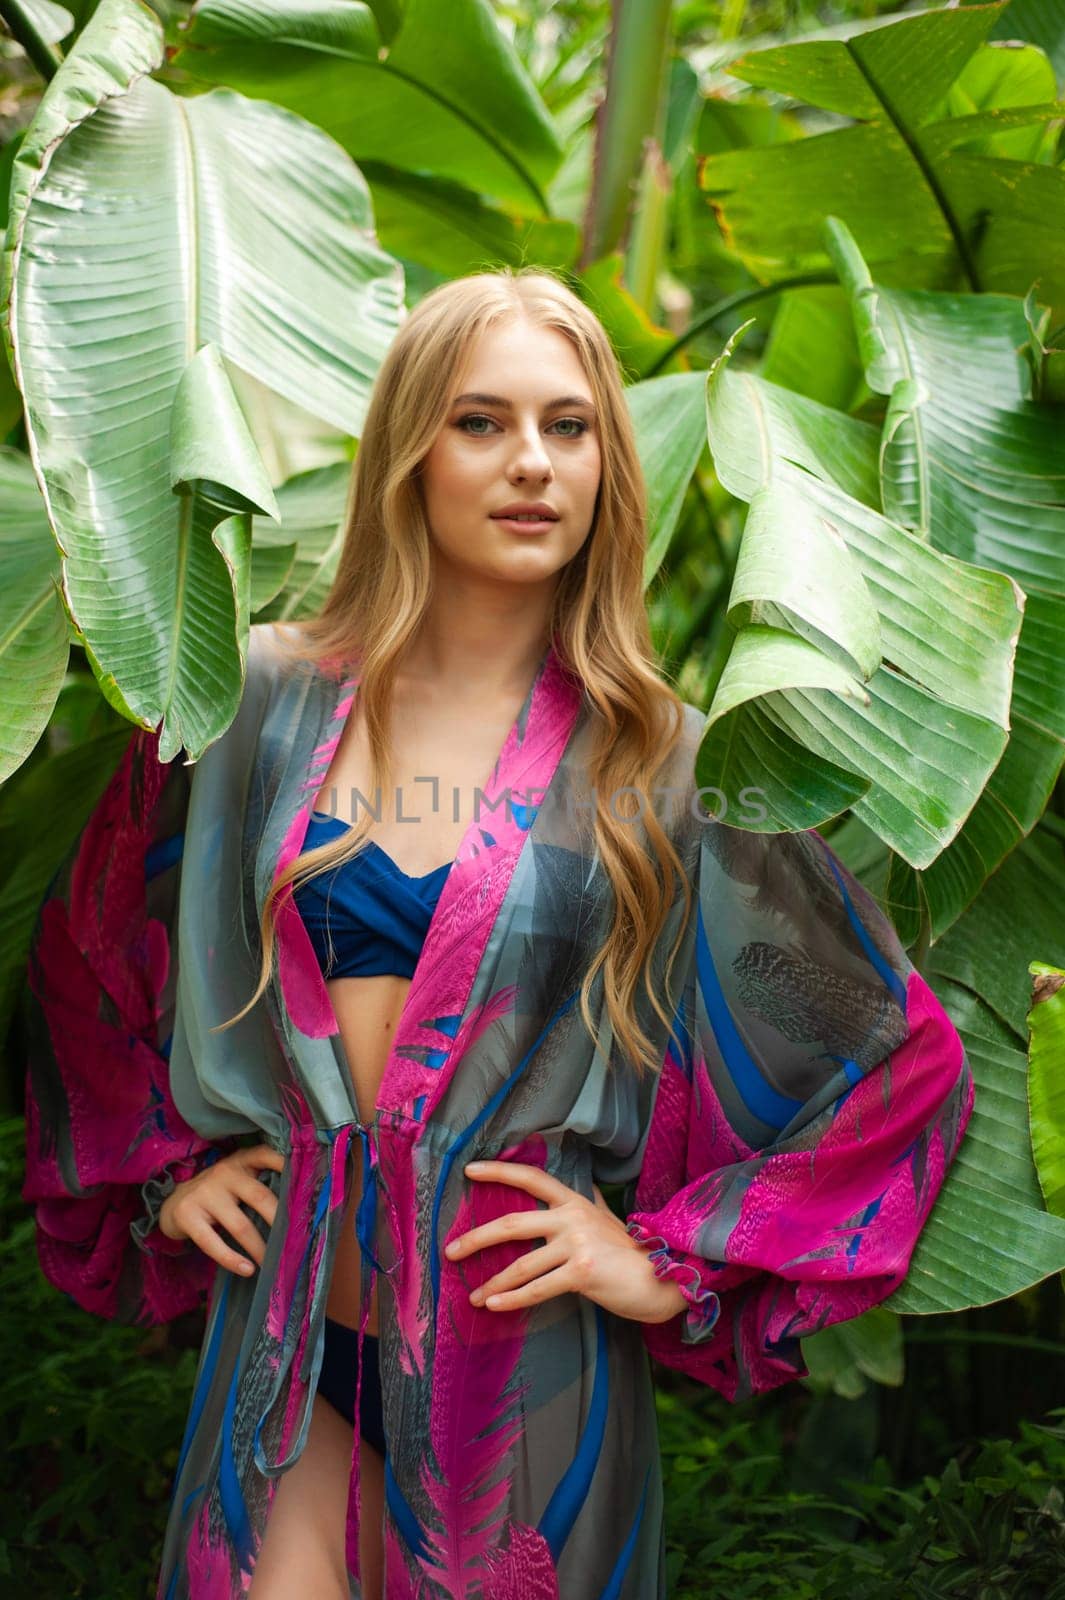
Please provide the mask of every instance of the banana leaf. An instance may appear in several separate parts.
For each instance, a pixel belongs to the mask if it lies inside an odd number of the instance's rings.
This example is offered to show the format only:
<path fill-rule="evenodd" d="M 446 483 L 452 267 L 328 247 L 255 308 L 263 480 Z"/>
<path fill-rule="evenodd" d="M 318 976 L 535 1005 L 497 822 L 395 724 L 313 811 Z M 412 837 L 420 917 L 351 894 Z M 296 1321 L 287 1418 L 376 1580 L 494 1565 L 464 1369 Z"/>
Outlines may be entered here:
<path fill-rule="evenodd" d="M 5 689 L 0 701 L 0 783 L 6 780 L 33 750 L 49 721 L 65 675 L 69 653 L 68 626 L 58 587 L 60 563 L 31 464 L 23 453 L 0 446 L 0 556 L 5 580 L 0 591 L 0 669 Z"/>
<path fill-rule="evenodd" d="M 1028 1019 L 1030 1035 L 1029 1066 L 1029 1103 L 1034 1161 L 1047 1208 L 1056 1216 L 1065 1217 L 1065 992 L 1065 971 L 1044 962 L 1032 962 L 1028 969 L 1034 979 L 1033 1002 Z"/>
<path fill-rule="evenodd" d="M 973 991 L 947 980 L 937 980 L 933 987 L 960 1031 L 975 1076 L 976 1098 L 968 1130 L 913 1252 L 904 1284 L 882 1304 L 895 1312 L 928 1314 L 958 1310 L 1007 1298 L 1065 1268 L 1065 1220 L 1046 1211 L 1033 1161 L 1027 1114 L 1027 1061 L 1019 1040 Z"/>
<path fill-rule="evenodd" d="M 30 448 L 62 560 L 62 586 L 71 621 L 109 700 L 126 718 L 160 730 L 160 756 L 169 760 L 183 745 L 194 760 L 229 724 L 239 702 L 251 606 L 251 515 L 276 515 L 272 489 L 228 376 L 226 362 L 349 435 L 359 434 L 374 374 L 403 313 L 402 269 L 377 246 L 367 186 L 348 156 L 321 131 L 280 108 L 222 90 L 180 100 L 149 75 L 163 60 L 162 29 L 154 16 L 131 0 L 104 0 L 48 88 L 16 159 L 5 261 L 5 292 L 16 375 L 25 401 Z"/>
<path fill-rule="evenodd" d="M 727 614 L 736 638 L 712 702 L 697 765 L 699 782 L 726 795 L 733 824 L 768 831 L 821 825 L 849 807 L 912 866 L 928 865 L 958 832 L 1005 748 L 1021 594 L 1010 579 L 941 554 L 878 511 L 876 429 L 728 365 L 741 328 L 710 371 L 707 395 L 708 433 L 714 464 L 723 486 L 750 506 Z M 732 804 L 750 789 L 760 791 L 762 816 L 753 818 Z"/>
<path fill-rule="evenodd" d="M 874 26 L 848 24 L 817 37 L 747 52 L 730 62 L 729 72 L 753 84 L 851 119 L 849 124 L 785 144 L 709 154 L 702 163 L 698 181 L 730 246 L 759 281 L 766 282 L 827 265 L 821 226 L 826 214 L 843 219 L 875 274 L 895 285 L 947 287 L 960 277 L 973 290 L 1026 295 L 1038 261 L 1041 299 L 1053 306 L 1055 324 L 1065 319 L 1065 236 L 1057 222 L 1065 200 L 1065 173 L 1055 160 L 1017 161 L 980 148 L 988 132 L 1058 121 L 1065 107 L 1056 97 L 1040 104 L 991 108 L 967 117 L 950 116 L 950 93 L 1001 18 L 1008 23 L 1007 0 L 995 4 L 931 9 Z"/>
<path fill-rule="evenodd" d="M 486 0 L 449 0 L 445 27 L 437 0 L 406 0 L 398 28 L 386 41 L 370 6 L 343 0 L 200 0 L 173 66 L 203 82 L 220 83 L 287 108 L 324 129 L 355 158 L 454 181 L 525 215 L 546 213 L 545 188 L 561 161 L 562 147 L 550 116 Z"/>
<path fill-rule="evenodd" d="M 868 383 L 888 400 L 880 460 L 883 506 L 888 515 L 953 557 L 1010 575 L 1027 594 L 1016 657 L 1009 746 L 957 839 L 921 876 L 933 937 L 940 936 L 974 899 L 985 880 L 1042 815 L 1065 758 L 1065 512 L 1060 490 L 1065 474 L 1065 446 L 1057 408 L 1036 402 L 1030 365 L 1017 354 L 1028 344 L 1029 314 L 1024 302 L 998 295 L 958 295 L 886 288 L 873 283 L 846 230 L 829 221 L 832 253 L 851 300 Z"/>

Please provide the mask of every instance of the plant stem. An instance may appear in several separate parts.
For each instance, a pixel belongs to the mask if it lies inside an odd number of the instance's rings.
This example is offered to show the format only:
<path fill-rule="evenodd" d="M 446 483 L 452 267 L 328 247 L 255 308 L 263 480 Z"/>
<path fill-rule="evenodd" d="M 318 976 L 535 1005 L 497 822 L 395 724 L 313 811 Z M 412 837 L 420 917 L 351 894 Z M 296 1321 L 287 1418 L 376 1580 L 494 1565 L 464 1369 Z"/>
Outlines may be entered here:
<path fill-rule="evenodd" d="M 772 283 L 742 290 L 721 299 L 704 312 L 639 375 L 643 380 L 657 375 L 690 341 L 723 315 L 795 287 L 811 285 L 838 285 L 838 279 L 834 274 L 826 272 L 811 272 L 791 276 Z"/>
<path fill-rule="evenodd" d="M 62 63 L 62 58 L 58 51 L 44 39 L 22 0 L 0 0 L 0 16 L 14 39 L 19 43 L 46 82 L 50 82 Z"/>
<path fill-rule="evenodd" d="M 719 29 L 719 36 L 723 41 L 737 38 L 742 34 L 746 13 L 748 0 L 727 0 Z"/>
<path fill-rule="evenodd" d="M 915 130 L 896 108 L 891 97 L 871 69 L 868 59 L 851 53 L 850 57 L 851 67 L 865 78 L 898 136 L 906 146 L 938 207 L 955 243 L 959 263 L 966 276 L 971 293 L 980 293 L 982 288 L 977 263 L 975 246 L 979 244 L 979 231 L 974 239 L 969 238 L 940 178 L 939 171 L 927 154 Z"/>

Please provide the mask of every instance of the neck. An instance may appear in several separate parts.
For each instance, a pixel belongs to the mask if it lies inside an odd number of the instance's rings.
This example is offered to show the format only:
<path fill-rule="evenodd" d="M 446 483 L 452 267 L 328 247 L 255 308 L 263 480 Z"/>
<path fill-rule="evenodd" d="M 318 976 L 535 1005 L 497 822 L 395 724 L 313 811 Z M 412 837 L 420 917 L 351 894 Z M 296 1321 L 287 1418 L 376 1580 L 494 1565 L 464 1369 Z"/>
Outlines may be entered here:
<path fill-rule="evenodd" d="M 424 621 L 399 663 L 399 675 L 412 685 L 427 683 L 444 693 L 463 698 L 512 697 L 524 694 L 549 645 L 550 595 L 546 604 L 531 603 L 526 595 L 476 607 L 456 595 L 435 595 Z"/>

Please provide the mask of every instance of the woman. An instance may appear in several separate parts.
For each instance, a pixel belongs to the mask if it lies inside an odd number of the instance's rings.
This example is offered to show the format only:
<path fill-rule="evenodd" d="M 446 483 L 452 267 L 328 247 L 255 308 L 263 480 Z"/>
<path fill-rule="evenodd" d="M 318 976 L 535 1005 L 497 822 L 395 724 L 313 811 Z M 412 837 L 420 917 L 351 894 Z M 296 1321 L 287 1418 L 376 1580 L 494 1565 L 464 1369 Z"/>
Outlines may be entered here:
<path fill-rule="evenodd" d="M 615 359 L 599 321 L 550 273 L 484 273 L 437 288 L 401 327 L 377 378 L 356 463 L 343 554 L 322 615 L 298 628 L 253 627 L 239 716 L 191 771 L 155 761 L 153 735 L 139 734 L 42 912 L 31 968 L 37 1023 L 31 1057 L 28 1179 L 44 1271 L 91 1310 L 159 1322 L 211 1295 L 208 1325 L 177 1477 L 158 1594 L 170 1600 L 227 1596 L 558 1596 L 644 1600 L 664 1594 L 661 1484 L 647 1351 L 738 1399 L 804 1373 L 799 1338 L 879 1303 L 896 1288 L 972 1112 L 973 1081 L 957 1034 L 873 901 L 813 831 L 779 837 L 727 827 L 699 806 L 693 764 L 704 718 L 655 674 L 643 596 L 644 501 L 638 460 Z M 622 1221 L 601 1196 L 606 1182 L 629 1183 Z"/>

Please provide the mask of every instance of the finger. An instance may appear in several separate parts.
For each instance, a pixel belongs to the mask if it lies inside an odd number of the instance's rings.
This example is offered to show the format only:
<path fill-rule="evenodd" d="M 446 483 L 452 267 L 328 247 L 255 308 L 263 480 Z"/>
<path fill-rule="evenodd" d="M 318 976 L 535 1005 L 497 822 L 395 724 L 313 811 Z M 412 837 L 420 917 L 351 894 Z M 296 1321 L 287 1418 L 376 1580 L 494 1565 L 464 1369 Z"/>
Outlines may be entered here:
<path fill-rule="evenodd" d="M 495 1311 L 506 1311 L 538 1304 L 562 1294 L 576 1291 L 568 1263 L 539 1277 L 520 1288 L 486 1297 L 484 1308 Z"/>
<path fill-rule="evenodd" d="M 284 1171 L 285 1159 L 282 1153 L 271 1146 L 264 1144 L 247 1149 L 240 1152 L 245 1165 L 253 1169 L 266 1168 L 279 1172 Z"/>
<path fill-rule="evenodd" d="M 471 1303 L 482 1304 L 488 1294 L 514 1289 L 560 1265 L 568 1259 L 565 1249 L 557 1241 L 528 1252 L 501 1272 L 493 1276 L 470 1293 Z"/>
<path fill-rule="evenodd" d="M 444 1249 L 449 1259 L 456 1260 L 489 1245 L 514 1240 L 551 1237 L 560 1225 L 549 1210 L 537 1210 L 509 1213 L 476 1227 L 448 1242 Z"/>
<path fill-rule="evenodd" d="M 217 1226 L 221 1226 L 246 1252 L 258 1265 L 262 1265 L 265 1254 L 265 1243 L 254 1223 L 240 1208 L 235 1201 L 225 1201 L 217 1204 L 214 1208 L 214 1221 Z"/>
<path fill-rule="evenodd" d="M 246 1179 L 240 1183 L 235 1192 L 238 1197 L 254 1209 L 270 1226 L 274 1223 L 279 1202 L 277 1196 L 258 1179 Z"/>
<path fill-rule="evenodd" d="M 509 1184 L 521 1188 L 553 1205 L 575 1197 L 575 1191 L 542 1169 L 529 1164 L 504 1161 L 479 1161 L 468 1163 L 464 1169 L 465 1174 L 480 1181 L 490 1180 Z"/>
<path fill-rule="evenodd" d="M 227 1270 L 248 1277 L 254 1270 L 254 1263 L 245 1256 L 225 1244 L 219 1237 L 206 1213 L 200 1213 L 188 1223 L 188 1237 L 205 1254 Z"/>

